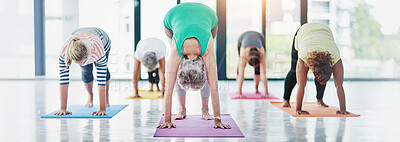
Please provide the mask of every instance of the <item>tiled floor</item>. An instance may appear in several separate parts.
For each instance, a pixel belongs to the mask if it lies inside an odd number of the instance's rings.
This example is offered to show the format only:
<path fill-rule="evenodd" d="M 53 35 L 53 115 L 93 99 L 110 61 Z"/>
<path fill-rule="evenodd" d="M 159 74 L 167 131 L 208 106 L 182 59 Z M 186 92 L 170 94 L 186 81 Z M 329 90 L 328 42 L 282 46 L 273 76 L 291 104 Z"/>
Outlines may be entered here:
<path fill-rule="evenodd" d="M 237 91 L 237 84 L 233 81 L 220 81 L 220 95 L 221 113 L 230 113 L 246 137 L 244 138 L 153 138 L 154 132 L 163 112 L 163 100 L 134 100 L 126 99 L 132 92 L 130 81 L 113 81 L 111 88 L 110 104 L 130 104 L 112 119 L 95 120 L 87 119 L 40 119 L 40 115 L 59 109 L 58 82 L 54 80 L 36 81 L 22 80 L 16 81 L 0 80 L 1 97 L 0 102 L 0 141 L 37 141 L 41 142 L 48 141 L 170 141 L 174 142 L 193 141 L 207 142 L 212 141 L 308 141 L 348 141 L 352 142 L 365 141 L 400 141 L 400 86 L 400 82 L 344 82 L 347 102 L 347 109 L 352 112 L 361 114 L 361 117 L 351 118 L 295 118 L 274 107 L 265 100 L 231 100 L 227 95 L 227 91 Z M 73 81 L 70 86 L 70 92 L 68 104 L 85 104 L 87 97 L 81 81 Z M 187 97 L 187 114 L 200 114 L 201 103 L 199 93 L 190 92 Z M 329 105 L 338 106 L 334 83 L 329 81 L 324 99 Z M 282 99 L 283 87 L 283 81 L 269 81 L 270 92 L 276 96 Z M 315 101 L 315 88 L 312 81 L 308 83 L 304 101 Z M 254 86 L 252 81 L 245 81 L 245 91 L 252 91 Z M 172 113 L 177 113 L 178 105 L 176 97 L 174 96 Z M 148 87 L 147 82 L 141 82 L 141 87 Z M 98 96 L 95 96 L 95 104 L 98 104 Z M 295 94 L 291 99 L 295 101 Z"/>

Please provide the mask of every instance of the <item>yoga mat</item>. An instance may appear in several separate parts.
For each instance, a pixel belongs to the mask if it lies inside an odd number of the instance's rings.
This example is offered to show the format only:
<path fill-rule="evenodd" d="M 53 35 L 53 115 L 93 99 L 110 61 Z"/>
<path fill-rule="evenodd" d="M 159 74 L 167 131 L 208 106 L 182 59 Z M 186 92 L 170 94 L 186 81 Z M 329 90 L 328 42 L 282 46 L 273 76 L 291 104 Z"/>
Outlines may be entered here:
<path fill-rule="evenodd" d="M 161 129 L 157 128 L 153 137 L 244 137 L 243 133 L 241 132 L 239 128 L 229 114 L 222 114 L 221 117 L 223 124 L 227 124 L 231 126 L 233 128 L 229 129 L 215 129 L 214 126 L 214 120 L 203 120 L 201 116 L 202 115 L 187 115 L 185 119 L 181 120 L 172 120 L 175 115 L 171 115 L 172 123 L 176 125 L 176 128 L 172 128 L 168 129 L 168 128 Z M 164 116 L 160 119 L 159 125 L 160 125 L 164 123 Z"/>
<path fill-rule="evenodd" d="M 360 115 L 352 113 L 344 115 L 345 114 L 336 114 L 336 111 L 340 109 L 339 108 L 332 106 L 326 107 L 322 107 L 316 104 L 316 102 L 303 102 L 302 107 L 302 109 L 309 112 L 311 114 L 309 115 L 297 115 L 295 110 L 296 106 L 295 102 L 291 102 L 291 108 L 283 107 L 282 106 L 282 102 L 271 101 L 271 104 L 276 107 L 293 116 L 294 117 L 359 117 Z"/>
<path fill-rule="evenodd" d="M 159 91 L 153 90 L 155 91 L 151 92 L 147 90 L 138 90 L 140 98 L 134 98 L 133 95 L 129 97 L 125 98 L 128 99 L 165 99 L 162 97 L 158 97 L 162 95 L 163 94 Z"/>
<path fill-rule="evenodd" d="M 276 97 L 271 94 L 269 94 L 269 97 L 260 97 L 263 95 L 260 93 L 243 93 L 241 94 L 246 97 L 240 98 L 239 98 L 237 93 L 235 92 L 230 92 L 229 95 L 231 98 L 232 99 L 280 99 Z"/>
<path fill-rule="evenodd" d="M 106 111 L 107 115 L 100 116 L 92 115 L 93 112 L 99 110 L 99 106 L 87 107 L 86 107 L 83 105 L 73 105 L 67 107 L 67 111 L 68 111 L 72 112 L 72 116 L 71 114 L 65 115 L 55 115 L 53 114 L 59 111 L 55 111 L 51 113 L 41 116 L 41 118 L 111 118 L 114 116 L 123 109 L 129 105 L 111 105 L 110 107 L 106 107 Z"/>

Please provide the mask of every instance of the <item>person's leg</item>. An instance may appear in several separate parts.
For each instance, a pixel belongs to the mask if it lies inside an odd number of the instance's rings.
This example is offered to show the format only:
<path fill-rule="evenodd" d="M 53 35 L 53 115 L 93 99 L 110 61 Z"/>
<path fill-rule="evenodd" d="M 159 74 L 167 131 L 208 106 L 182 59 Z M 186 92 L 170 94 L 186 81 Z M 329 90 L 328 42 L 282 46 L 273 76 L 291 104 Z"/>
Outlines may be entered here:
<path fill-rule="evenodd" d="M 81 71 L 82 73 L 81 78 L 84 83 L 85 88 L 88 93 L 88 98 L 87 102 L 85 106 L 88 107 L 94 106 L 93 105 L 93 79 L 94 81 L 93 72 L 93 64 L 89 64 L 81 67 Z"/>
<path fill-rule="evenodd" d="M 186 91 L 182 89 L 178 83 L 175 83 L 175 89 L 177 93 L 178 98 L 180 105 L 180 110 L 178 114 L 173 118 L 176 120 L 180 120 L 185 118 L 186 116 L 186 110 L 185 103 L 186 95 Z"/>
<path fill-rule="evenodd" d="M 292 45 L 292 49 L 291 60 L 292 60 L 291 64 L 291 68 L 287 75 L 285 79 L 284 90 L 284 98 L 282 106 L 285 107 L 291 107 L 290 102 L 290 97 L 293 89 L 297 83 L 296 74 L 296 69 L 298 58 L 298 52 L 295 48 L 295 39 L 297 32 L 296 33 L 293 39 Z"/>
<path fill-rule="evenodd" d="M 317 104 L 321 106 L 322 107 L 330 107 L 324 103 L 323 100 L 324 91 L 326 87 L 326 84 L 323 85 L 321 84 L 316 80 L 314 80 L 316 87 L 317 94 L 316 96 L 317 100 Z"/>
<path fill-rule="evenodd" d="M 155 77 L 153 78 L 155 78 L 154 82 L 156 85 L 157 91 L 160 91 L 158 84 L 160 79 L 159 78 L 158 67 L 155 71 Z"/>
<path fill-rule="evenodd" d="M 209 111 L 208 102 L 209 104 L 210 91 L 208 83 L 206 82 L 204 87 L 201 89 L 200 94 L 201 92 L 202 106 L 202 118 L 205 120 L 211 120 L 214 118 L 210 116 Z"/>
<path fill-rule="evenodd" d="M 154 81 L 152 80 L 154 80 L 153 76 L 153 72 L 148 72 L 148 80 L 150 83 L 150 87 L 149 91 L 152 92 L 153 90 L 153 85 Z"/>
<path fill-rule="evenodd" d="M 255 85 L 256 93 L 260 93 L 258 87 L 259 87 L 260 77 L 260 66 L 254 68 L 255 73 L 254 78 Z"/>

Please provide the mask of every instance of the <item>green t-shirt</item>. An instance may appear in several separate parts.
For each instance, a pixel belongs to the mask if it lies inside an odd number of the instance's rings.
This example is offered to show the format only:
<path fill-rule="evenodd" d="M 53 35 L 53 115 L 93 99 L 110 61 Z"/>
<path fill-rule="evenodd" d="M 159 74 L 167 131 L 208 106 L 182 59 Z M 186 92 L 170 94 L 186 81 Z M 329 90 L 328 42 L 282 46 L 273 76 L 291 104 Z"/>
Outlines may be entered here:
<path fill-rule="evenodd" d="M 176 6 L 169 10 L 164 19 L 164 26 L 169 29 L 173 31 L 173 38 L 175 42 L 178 53 L 183 59 L 185 57 L 181 53 L 182 46 L 184 41 L 188 38 L 192 38 L 192 37 L 196 38 L 199 42 L 201 47 L 202 52 L 200 56 L 203 56 L 207 48 L 208 42 L 211 35 L 212 37 L 211 30 L 217 26 L 218 20 L 216 13 L 209 7 L 203 4 L 197 3 L 183 3 Z"/>

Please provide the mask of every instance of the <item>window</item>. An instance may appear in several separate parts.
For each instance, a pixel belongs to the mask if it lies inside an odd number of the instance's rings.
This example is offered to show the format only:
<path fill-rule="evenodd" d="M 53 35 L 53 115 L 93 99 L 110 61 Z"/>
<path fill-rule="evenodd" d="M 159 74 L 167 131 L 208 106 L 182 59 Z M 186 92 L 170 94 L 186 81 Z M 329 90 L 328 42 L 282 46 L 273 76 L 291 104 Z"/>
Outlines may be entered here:
<path fill-rule="evenodd" d="M 17 1 L 1 1 L 0 12 L 0 16 L 2 20 L 0 30 L 2 33 L 0 36 L 2 42 L 2 46 L 0 48 L 0 61 L 1 65 L 0 78 L 34 78 L 35 72 L 34 61 L 34 21 L 33 0 L 19 0 Z"/>
<path fill-rule="evenodd" d="M 109 57 L 108 66 L 113 78 L 132 78 L 133 64 L 134 36 L 134 17 L 133 19 L 134 9 L 133 1 L 129 0 L 118 0 L 114 1 L 102 0 L 89 0 L 83 1 L 73 0 L 69 1 L 55 0 L 46 0 L 46 64 L 47 78 L 58 78 L 58 58 L 61 47 L 70 36 L 72 32 L 78 28 L 87 27 L 98 27 L 105 31 L 111 39 L 111 49 Z M 70 78 L 80 78 L 80 66 L 73 64 L 71 68 Z"/>
<path fill-rule="evenodd" d="M 239 58 L 237 43 L 239 38 L 241 34 L 247 31 L 256 31 L 262 33 L 261 29 L 262 25 L 261 18 L 262 20 L 261 11 L 261 0 L 242 1 L 240 0 L 229 0 L 226 4 L 227 11 L 226 12 L 227 21 L 226 22 L 226 32 L 227 30 L 226 37 L 226 72 L 227 78 L 233 79 L 237 77 Z M 254 77 L 254 68 L 247 65 L 245 69 L 245 78 Z"/>
<path fill-rule="evenodd" d="M 167 0 L 169 1 L 163 0 L 142 0 L 141 3 L 141 39 L 152 38 L 157 38 L 163 41 L 167 48 L 166 52 L 167 54 L 165 58 L 167 62 L 169 56 L 168 56 L 170 52 L 170 44 L 165 33 L 164 25 L 163 21 L 166 14 L 172 7 L 176 6 L 176 0 Z M 148 77 L 147 70 L 142 65 L 141 70 L 141 77 L 147 79 Z M 133 55 L 132 58 L 133 60 Z"/>
<path fill-rule="evenodd" d="M 329 25 L 334 35 L 334 37 L 341 53 L 341 57 L 345 68 L 345 78 L 400 78 L 400 58 L 398 55 L 400 51 L 400 9 L 398 9 L 399 1 L 392 1 L 388 0 L 378 1 L 357 1 L 337 0 L 339 1 L 327 0 L 323 3 L 329 3 L 329 5 L 323 4 L 312 4 L 319 1 L 317 0 L 309 0 L 309 5 L 311 2 L 311 6 L 309 6 L 308 21 L 322 23 Z M 317 9 L 325 8 L 330 7 L 323 19 L 321 13 L 309 13 L 312 11 L 318 11 Z"/>

